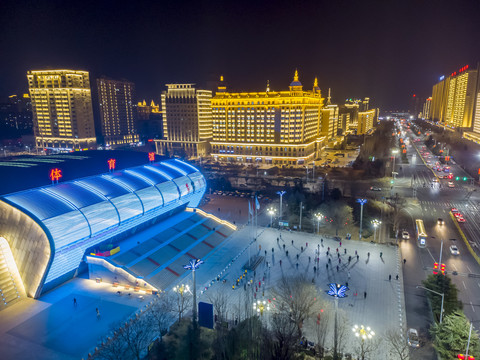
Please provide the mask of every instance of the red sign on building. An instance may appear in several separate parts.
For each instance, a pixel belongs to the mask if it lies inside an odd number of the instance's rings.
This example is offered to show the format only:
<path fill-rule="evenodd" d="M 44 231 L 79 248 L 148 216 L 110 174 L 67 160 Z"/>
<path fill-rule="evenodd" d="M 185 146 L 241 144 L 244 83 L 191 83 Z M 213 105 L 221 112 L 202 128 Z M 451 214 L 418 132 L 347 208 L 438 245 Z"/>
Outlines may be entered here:
<path fill-rule="evenodd" d="M 116 165 L 116 159 L 112 159 L 114 158 L 108 160 L 109 171 L 110 170 L 114 170 Z"/>
<path fill-rule="evenodd" d="M 52 181 L 58 181 L 62 177 L 62 173 L 60 169 L 56 168 L 55 169 L 51 169 L 49 176 Z"/>

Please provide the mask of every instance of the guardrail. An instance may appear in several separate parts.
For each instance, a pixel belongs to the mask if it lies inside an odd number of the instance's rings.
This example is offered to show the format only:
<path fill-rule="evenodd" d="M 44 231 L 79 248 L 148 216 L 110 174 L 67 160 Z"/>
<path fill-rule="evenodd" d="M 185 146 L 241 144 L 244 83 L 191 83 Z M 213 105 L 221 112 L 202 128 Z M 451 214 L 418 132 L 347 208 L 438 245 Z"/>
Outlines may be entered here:
<path fill-rule="evenodd" d="M 469 251 L 474 258 L 480 266 L 480 259 L 471 246 L 464 233 L 460 227 L 458 222 L 451 211 L 449 213 L 457 228 Z"/>

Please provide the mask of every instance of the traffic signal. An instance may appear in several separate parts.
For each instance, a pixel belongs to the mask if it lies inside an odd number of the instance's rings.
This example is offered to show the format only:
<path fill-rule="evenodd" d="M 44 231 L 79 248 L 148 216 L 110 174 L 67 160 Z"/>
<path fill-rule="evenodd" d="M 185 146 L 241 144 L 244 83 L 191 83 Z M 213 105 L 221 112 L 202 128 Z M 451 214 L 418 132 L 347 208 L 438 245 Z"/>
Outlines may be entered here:
<path fill-rule="evenodd" d="M 445 264 L 442 263 L 440 266 L 440 270 L 443 275 L 445 275 Z"/>
<path fill-rule="evenodd" d="M 438 268 L 439 264 L 436 262 L 435 261 L 433 268 L 433 274 L 436 275 L 438 274 Z"/>
<path fill-rule="evenodd" d="M 454 179 L 457 181 L 461 178 L 458 176 Z"/>
<path fill-rule="evenodd" d="M 467 181 L 467 177 L 463 177 L 463 181 Z"/>

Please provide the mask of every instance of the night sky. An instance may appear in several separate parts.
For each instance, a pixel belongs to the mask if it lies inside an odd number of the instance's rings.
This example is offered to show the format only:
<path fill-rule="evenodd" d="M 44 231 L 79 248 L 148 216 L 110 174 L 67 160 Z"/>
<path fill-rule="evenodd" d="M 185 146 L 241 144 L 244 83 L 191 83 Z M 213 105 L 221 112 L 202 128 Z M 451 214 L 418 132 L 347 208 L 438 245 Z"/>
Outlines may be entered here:
<path fill-rule="evenodd" d="M 26 90 L 26 72 L 31 69 L 66 68 L 89 70 L 92 77 L 103 75 L 113 78 L 125 78 L 136 83 L 138 98 L 157 99 L 167 82 L 191 82 L 203 84 L 224 74 L 230 90 L 249 91 L 264 91 L 268 79 L 272 90 L 286 90 L 297 67 L 304 88 L 311 88 L 316 75 L 324 95 L 331 86 L 334 102 L 341 103 L 345 98 L 369 96 L 375 105 L 385 110 L 407 108 L 412 93 L 422 97 L 431 96 L 431 87 L 441 75 L 450 73 L 467 64 L 474 68 L 480 59 L 480 0 L 426 1 L 385 0 L 377 1 L 235 1 L 122 1 L 61 1 L 47 0 L 41 1 L 1 0 L 0 8 L 0 97 Z"/>

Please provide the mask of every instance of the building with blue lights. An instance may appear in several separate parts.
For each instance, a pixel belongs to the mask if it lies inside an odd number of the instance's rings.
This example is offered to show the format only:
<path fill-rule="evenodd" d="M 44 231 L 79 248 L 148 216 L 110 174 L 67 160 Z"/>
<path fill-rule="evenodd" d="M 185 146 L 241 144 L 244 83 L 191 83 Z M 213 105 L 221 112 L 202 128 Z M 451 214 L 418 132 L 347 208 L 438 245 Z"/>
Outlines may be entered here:
<path fill-rule="evenodd" d="M 5 303 L 9 295 L 23 293 L 30 297 L 37 298 L 47 291 L 73 277 L 87 267 L 85 254 L 96 254 L 96 248 L 105 244 L 121 244 L 140 231 L 162 223 L 163 221 L 181 213 L 186 214 L 187 205 L 191 216 L 201 217 L 190 209 L 198 206 L 206 190 L 205 178 L 196 168 L 185 162 L 176 159 L 158 162 L 78 179 L 16 192 L 0 196 L 0 247 L 9 263 L 13 273 L 19 274 L 16 279 L 12 274 L 12 283 L 4 288 L 2 295 Z M 129 275 L 139 278 L 132 270 L 122 267 Z M 210 233 L 218 233 L 213 224 L 210 228 Z M 181 257 L 183 249 L 176 248 Z M 137 253 L 139 258 L 148 255 Z M 204 224 L 203 228 L 208 232 L 208 227 Z M 204 241 L 199 236 L 197 241 Z"/>

